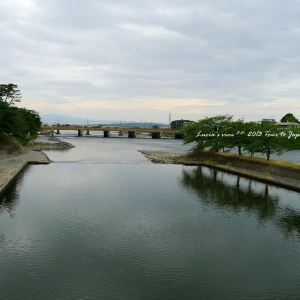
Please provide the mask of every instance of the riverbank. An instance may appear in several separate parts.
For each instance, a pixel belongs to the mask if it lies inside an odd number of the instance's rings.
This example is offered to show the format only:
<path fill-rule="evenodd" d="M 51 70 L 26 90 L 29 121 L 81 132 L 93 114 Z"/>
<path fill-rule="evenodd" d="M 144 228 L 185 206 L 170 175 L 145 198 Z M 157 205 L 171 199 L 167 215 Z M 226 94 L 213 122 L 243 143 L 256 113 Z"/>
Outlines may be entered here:
<path fill-rule="evenodd" d="M 233 154 L 229 154 L 208 152 L 188 153 L 190 154 L 183 155 L 159 151 L 140 151 L 143 155 L 155 163 L 172 164 L 178 164 L 211 167 L 223 171 L 250 178 L 300 192 L 300 165 L 279 161 L 268 161 L 258 158 L 241 157 Z"/>
<path fill-rule="evenodd" d="M 31 150 L 39 151 L 56 150 L 65 150 L 70 149 L 74 147 L 73 145 L 67 142 L 62 141 L 59 139 L 55 137 L 51 137 L 39 136 L 38 138 L 28 143 L 29 144 L 25 147 Z"/>
<path fill-rule="evenodd" d="M 27 165 L 32 164 L 48 164 L 51 162 L 47 155 L 41 152 L 33 151 L 26 151 L 26 152 L 14 155 L 1 155 L 0 158 L 0 195 L 16 177 Z"/>
<path fill-rule="evenodd" d="M 12 139 L 2 146 L 2 150 L 0 153 L 0 194 L 5 191 L 5 190 L 9 185 L 16 177 L 27 165 L 34 164 L 49 164 L 51 161 L 46 154 L 40 151 L 47 150 L 64 150 L 69 149 L 75 147 L 69 143 L 58 140 L 60 139 L 49 137 L 39 137 L 35 140 L 30 142 L 24 147 L 18 144 L 16 140 Z"/>

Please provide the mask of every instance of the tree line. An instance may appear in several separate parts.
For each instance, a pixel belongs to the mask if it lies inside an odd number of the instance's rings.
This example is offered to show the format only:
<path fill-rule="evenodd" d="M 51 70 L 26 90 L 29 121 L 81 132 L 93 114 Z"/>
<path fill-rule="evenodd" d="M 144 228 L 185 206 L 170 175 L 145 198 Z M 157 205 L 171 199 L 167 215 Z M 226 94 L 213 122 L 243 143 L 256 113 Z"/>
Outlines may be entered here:
<path fill-rule="evenodd" d="M 239 155 L 248 155 L 252 157 L 259 153 L 265 155 L 269 161 L 272 153 L 281 154 L 286 151 L 300 149 L 300 128 L 282 128 L 276 124 L 269 122 L 246 122 L 243 120 L 234 121 L 232 116 L 222 115 L 213 117 L 206 118 L 190 124 L 185 127 L 185 143 L 195 143 L 194 151 L 205 150 L 216 152 L 222 151 L 225 152 L 234 150 L 235 148 Z"/>
<path fill-rule="evenodd" d="M 16 107 L 15 104 L 21 101 L 21 93 L 16 84 L 8 83 L 10 84 L 0 84 L 0 139 L 4 139 L 5 136 L 9 135 L 13 136 L 22 141 L 24 141 L 29 136 L 36 136 L 39 129 L 41 125 L 41 120 L 39 115 L 37 112 L 23 108 Z"/>
<path fill-rule="evenodd" d="M 190 120 L 186 120 L 182 119 L 180 120 L 173 120 L 170 124 L 170 128 L 174 130 L 182 129 L 187 125 L 190 123 L 194 122 Z"/>

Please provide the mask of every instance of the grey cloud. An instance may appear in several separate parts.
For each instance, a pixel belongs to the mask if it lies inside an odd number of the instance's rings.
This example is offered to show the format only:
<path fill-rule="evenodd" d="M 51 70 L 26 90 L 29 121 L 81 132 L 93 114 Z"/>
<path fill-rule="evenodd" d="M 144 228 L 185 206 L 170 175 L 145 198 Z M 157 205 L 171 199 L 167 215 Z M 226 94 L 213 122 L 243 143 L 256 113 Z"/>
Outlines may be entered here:
<path fill-rule="evenodd" d="M 287 3 L 277 0 L 254 1 L 234 0 L 189 1 L 169 0 L 162 1 L 122 0 L 106 1 L 84 0 L 37 1 L 25 0 L 20 8 L 20 1 L 2 0 L 0 6 L 1 43 L 0 52 L 0 61 L 1 65 L 0 78 L 2 82 L 12 81 L 18 83 L 25 93 L 50 102 L 70 102 L 75 96 L 81 99 L 104 99 L 128 101 L 148 97 L 160 101 L 165 98 L 204 98 L 212 101 L 223 100 L 231 104 L 233 115 L 237 104 L 244 105 L 256 103 L 260 105 L 282 98 L 296 101 L 299 93 L 298 83 L 300 56 L 300 23 L 299 19 L 300 1 L 292 0 Z M 287 104 L 282 110 L 290 110 Z M 243 110 L 247 119 L 247 109 Z"/>

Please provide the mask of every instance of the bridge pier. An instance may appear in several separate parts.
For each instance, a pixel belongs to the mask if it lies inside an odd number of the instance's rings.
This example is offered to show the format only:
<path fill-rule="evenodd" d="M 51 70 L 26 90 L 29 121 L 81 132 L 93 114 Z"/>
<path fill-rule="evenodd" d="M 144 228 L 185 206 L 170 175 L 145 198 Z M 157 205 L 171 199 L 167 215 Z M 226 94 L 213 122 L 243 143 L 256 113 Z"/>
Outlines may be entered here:
<path fill-rule="evenodd" d="M 128 131 L 128 138 L 136 138 L 136 134 L 135 131 Z"/>
<path fill-rule="evenodd" d="M 152 139 L 160 139 L 161 137 L 161 132 L 153 132 L 151 133 Z"/>
<path fill-rule="evenodd" d="M 174 138 L 177 139 L 184 139 L 184 133 L 175 133 L 175 134 Z"/>
<path fill-rule="evenodd" d="M 54 124 L 56 125 L 45 127 L 47 126 L 43 126 L 40 131 L 48 131 L 54 134 L 52 135 L 57 135 L 61 134 L 61 131 L 69 131 L 78 132 L 78 136 L 80 137 L 84 135 L 90 135 L 92 130 L 98 130 L 103 132 L 103 136 L 107 138 L 110 136 L 110 132 L 116 132 L 120 137 L 124 135 L 126 137 L 128 133 L 128 138 L 137 138 L 139 134 L 148 135 L 154 139 L 159 139 L 164 136 L 171 137 L 177 139 L 184 139 L 184 130 L 176 130 L 161 128 L 139 128 L 113 127 L 109 127 L 105 126 L 105 127 L 99 126 L 98 129 L 85 125 L 60 125 Z"/>

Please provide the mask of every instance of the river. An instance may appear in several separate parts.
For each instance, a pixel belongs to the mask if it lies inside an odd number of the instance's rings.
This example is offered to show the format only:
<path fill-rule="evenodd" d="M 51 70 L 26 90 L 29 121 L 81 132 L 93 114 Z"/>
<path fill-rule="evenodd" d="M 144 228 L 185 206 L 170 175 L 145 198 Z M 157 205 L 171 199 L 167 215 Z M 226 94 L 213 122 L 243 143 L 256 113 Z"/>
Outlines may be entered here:
<path fill-rule="evenodd" d="M 49 165 L 36 165 L 28 167 L 0 199 L 0 299 L 44 299 L 223 299 L 300 299 L 300 194 L 290 191 L 203 167 L 152 164 L 136 150 L 147 150 L 186 151 L 188 147 L 182 145 L 182 141 L 170 139 L 166 140 L 84 137 L 66 139 L 77 147 L 66 151 L 47 151 L 48 156 L 55 162 Z"/>

